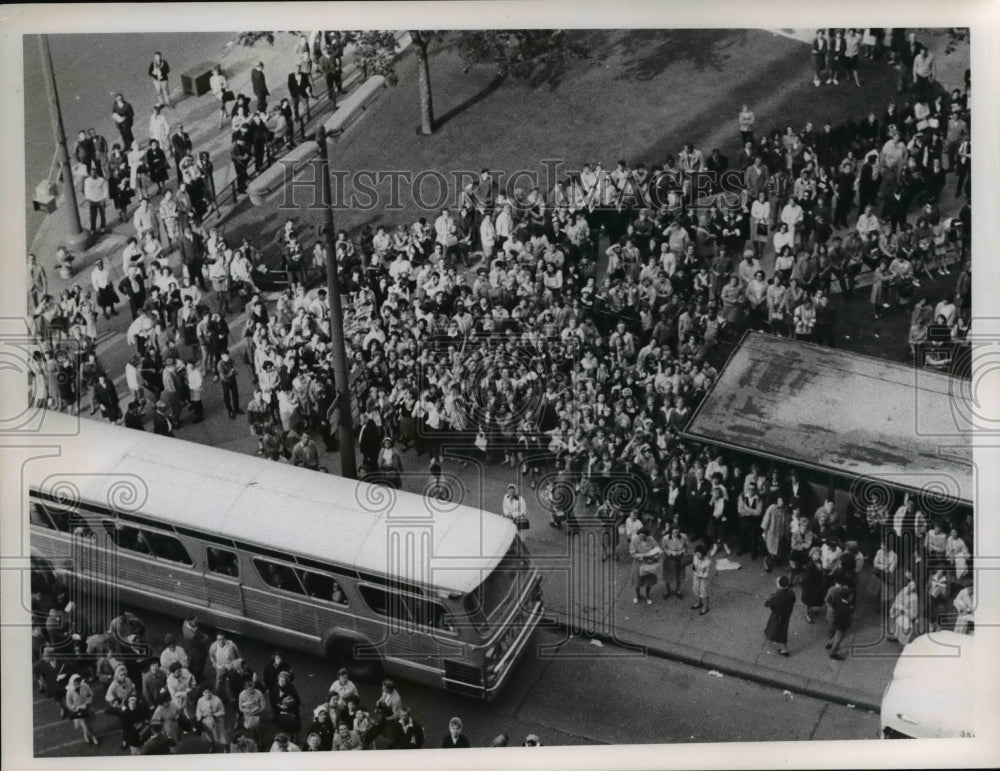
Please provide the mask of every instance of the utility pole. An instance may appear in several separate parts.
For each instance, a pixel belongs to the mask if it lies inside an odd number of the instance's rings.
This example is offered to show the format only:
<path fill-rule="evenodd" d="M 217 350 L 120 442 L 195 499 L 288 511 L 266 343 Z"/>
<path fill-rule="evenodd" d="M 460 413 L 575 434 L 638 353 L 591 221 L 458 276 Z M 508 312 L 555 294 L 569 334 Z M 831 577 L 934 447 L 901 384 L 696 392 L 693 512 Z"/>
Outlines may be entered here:
<path fill-rule="evenodd" d="M 335 248 L 335 236 L 326 129 L 321 124 L 316 131 L 315 140 L 318 144 L 319 160 L 317 171 L 317 190 L 324 212 L 324 238 L 325 242 L 327 291 L 330 309 L 329 328 L 334 357 L 334 371 L 337 401 L 340 413 L 339 442 L 341 465 L 341 474 L 344 478 L 357 479 L 357 472 L 354 448 L 353 421 L 349 375 L 344 332 L 342 303 Z"/>
<path fill-rule="evenodd" d="M 63 183 L 63 205 L 66 221 L 66 235 L 62 243 L 70 250 L 84 250 L 89 244 L 89 235 L 82 228 L 72 169 L 69 158 L 48 39 L 48 35 L 42 33 L 39 37 L 39 46 L 44 74 L 50 114 L 56 143 L 56 152 L 61 166 Z"/>

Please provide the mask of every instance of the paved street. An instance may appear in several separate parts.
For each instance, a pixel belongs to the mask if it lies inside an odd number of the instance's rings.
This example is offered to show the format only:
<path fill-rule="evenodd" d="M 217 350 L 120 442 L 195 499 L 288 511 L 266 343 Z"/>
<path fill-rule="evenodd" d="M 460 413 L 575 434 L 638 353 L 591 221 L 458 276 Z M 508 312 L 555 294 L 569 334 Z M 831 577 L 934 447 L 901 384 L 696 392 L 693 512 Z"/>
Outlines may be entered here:
<path fill-rule="evenodd" d="M 661 599 L 661 585 L 654 588 L 652 605 L 634 605 L 628 558 L 604 561 L 595 545 L 569 541 L 565 532 L 548 527 L 547 500 L 510 466 L 473 464 L 465 467 L 446 457 L 443 473 L 451 501 L 498 513 L 506 484 L 516 480 L 527 498 L 531 528 L 522 535 L 542 571 L 548 618 L 562 626 L 538 631 L 535 655 L 527 655 L 497 703 L 485 705 L 403 681 L 399 689 L 427 730 L 429 746 L 439 743 L 451 715 L 461 715 L 474 745 L 483 746 L 503 730 L 518 744 L 528 732 L 538 733 L 547 745 L 875 738 L 878 731 L 877 707 L 901 646 L 885 639 L 869 554 L 860 578 L 854 624 L 845 645 L 847 661 L 831 661 L 824 647 L 829 629 L 823 619 L 809 625 L 797 604 L 789 629 L 790 658 L 780 658 L 764 640 L 765 600 L 774 590 L 775 574 L 765 572 L 762 562 L 739 557 L 739 569 L 720 571 L 712 584 L 712 611 L 703 617 L 690 609 L 690 571 L 686 575 L 684 599 Z M 176 95 L 181 71 L 194 62 L 225 57 L 235 90 L 247 90 L 249 62 L 261 56 L 275 74 L 273 92 L 281 88 L 293 57 L 288 36 L 274 48 L 225 49 L 228 33 L 199 36 L 155 36 L 108 42 L 109 64 L 97 78 L 79 77 L 94 70 L 95 51 L 64 41 L 52 42 L 63 98 L 71 149 L 76 128 L 97 123 L 111 142 L 118 138 L 107 129 L 108 87 L 124 90 L 136 109 L 137 135 L 143 135 L 153 94 L 146 79 L 131 72 L 153 50 L 163 50 L 173 68 L 171 79 Z M 223 404 L 221 387 L 207 376 L 203 394 L 206 420 L 195 425 L 187 412 L 176 438 L 253 456 L 258 448 L 243 415 L 231 420 Z M 105 739 L 100 749 L 83 746 L 68 723 L 59 721 L 51 702 L 38 696 L 34 705 L 36 754 L 46 757 L 117 753 L 117 724 L 101 717 L 96 728 Z M 208 149 L 218 157 L 217 183 L 231 179 L 227 131 L 218 129 L 215 103 L 207 96 L 177 103 L 197 150 Z M 264 247 L 286 215 L 275 202 L 258 209 L 243 201 L 221 218 L 220 227 L 233 246 L 245 236 Z M 116 318 L 98 321 L 97 355 L 125 402 L 124 366 L 134 351 L 123 338 L 131 319 L 123 302 Z M 385 152 L 380 133 L 400 114 L 379 106 L 363 119 L 372 132 L 354 130 L 338 147 L 337 154 L 362 159 L 361 168 L 379 168 L 372 157 Z M 81 260 L 70 282 L 89 287 L 90 267 L 98 255 L 110 261 L 115 279 L 120 278 L 121 250 L 133 229 L 127 223 L 102 238 Z M 322 659 L 291 655 L 305 705 L 318 704 L 333 674 Z M 36 217 L 29 228 L 55 294 L 67 284 L 54 275 L 52 260 L 62 213 L 43 221 Z M 228 316 L 241 403 L 245 406 L 252 392 L 251 368 L 242 361 L 245 316 L 235 311 Z M 427 491 L 429 457 L 408 450 L 402 454 L 404 489 L 418 494 Z M 154 646 L 179 622 L 142 611 Z M 316 212 L 292 211 L 301 226 L 306 254 L 311 253 Z M 42 142 L 29 142 L 28 182 L 33 189 L 44 154 Z M 270 650 L 254 640 L 237 641 L 258 671 Z M 805 47 L 788 55 L 785 67 L 801 82 L 807 66 Z M 354 235 L 366 214 L 353 210 L 337 221 Z M 320 463 L 334 474 L 341 470 L 338 453 L 322 453 Z M 128 63 L 130 89 L 105 77 Z M 368 223 L 399 224 L 403 214 L 378 212 Z M 201 740 L 187 739 L 181 752 L 203 752 Z M 414 98 L 412 91 L 396 90 L 386 104 Z M 47 121 L 35 103 L 29 110 L 28 123 Z M 175 275 L 181 271 L 178 252 L 168 257 Z M 556 645 L 559 655 L 544 658 L 538 650 Z M 214 311 L 217 299 L 208 292 L 203 303 Z M 712 141 L 733 128 L 713 127 Z M 376 694 L 370 685 L 361 694 L 370 703 Z M 605 276 L 607 260 L 600 258 L 597 277 Z M 942 203 L 955 209 L 959 205 L 948 193 Z M 413 78 L 412 61 L 408 60 L 403 75 Z M 763 267 L 773 269 L 773 256 L 768 254 Z M 864 333 L 879 338 L 870 323 Z M 457 63 L 444 61 L 439 72 Z"/>
<path fill-rule="evenodd" d="M 486 704 L 404 681 L 397 682 L 401 696 L 425 729 L 428 747 L 438 745 L 453 714 L 461 717 L 473 746 L 486 746 L 498 733 L 507 732 L 513 744 L 520 744 L 528 733 L 538 733 L 544 745 L 620 744 L 788 740 L 874 739 L 878 732 L 878 716 L 866 710 L 849 708 L 728 677 L 717 678 L 700 669 L 657 658 L 622 657 L 615 651 L 573 639 L 557 650 L 553 658 L 527 654 L 497 702 Z M 85 746 L 70 722 L 59 720 L 56 708 L 49 699 L 36 695 L 34 707 L 34 742 L 36 757 L 75 757 L 120 754 L 118 720 L 102 715 L 96 719 L 96 733 L 103 739 L 100 747 Z M 289 655 L 303 703 L 303 725 L 309 724 L 305 714 L 321 702 L 336 672 L 326 660 L 294 653 Z M 136 609 L 147 624 L 147 636 L 154 645 L 162 646 L 163 634 L 179 632 L 179 620 Z M 259 674 L 272 649 L 253 640 L 238 638 L 241 652 Z M 178 752 L 186 753 L 204 752 L 204 741 L 187 736 Z M 553 632 L 539 631 L 535 638 L 535 650 L 559 641 Z M 359 684 L 363 703 L 370 705 L 379 694 L 372 684 Z"/>

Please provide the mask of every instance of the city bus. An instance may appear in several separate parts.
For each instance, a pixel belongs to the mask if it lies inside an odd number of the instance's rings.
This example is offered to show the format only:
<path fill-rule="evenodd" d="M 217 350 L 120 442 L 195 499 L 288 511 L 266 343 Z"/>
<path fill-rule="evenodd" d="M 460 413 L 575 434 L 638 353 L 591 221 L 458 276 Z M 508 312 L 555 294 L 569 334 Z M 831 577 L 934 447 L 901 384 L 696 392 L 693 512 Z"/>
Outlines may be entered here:
<path fill-rule="evenodd" d="M 52 439 L 60 453 L 30 460 L 23 469 L 29 509 L 31 554 L 61 566 L 91 593 L 111 598 L 116 610 L 119 602 L 186 618 L 195 615 L 215 628 L 324 656 L 362 680 L 390 674 L 480 699 L 494 698 L 513 671 L 543 613 L 541 578 L 511 522 L 493 513 L 227 451 L 92 421 L 46 413 L 45 430 L 74 435 Z"/>
<path fill-rule="evenodd" d="M 895 666 L 892 679 L 885 689 L 880 709 L 881 739 L 936 738 L 971 738 L 975 736 L 975 725 L 978 718 L 975 700 L 975 637 L 943 630 L 917 637 L 904 648 Z M 980 711 L 987 705 L 980 705 Z"/>

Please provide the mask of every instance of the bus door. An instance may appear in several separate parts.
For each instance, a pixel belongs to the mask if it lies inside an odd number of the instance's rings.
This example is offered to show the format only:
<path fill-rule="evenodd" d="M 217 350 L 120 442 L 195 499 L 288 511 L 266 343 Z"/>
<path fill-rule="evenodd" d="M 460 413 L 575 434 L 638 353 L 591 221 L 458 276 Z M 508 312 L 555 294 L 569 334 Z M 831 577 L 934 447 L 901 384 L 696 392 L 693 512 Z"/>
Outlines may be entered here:
<path fill-rule="evenodd" d="M 204 572 L 204 581 L 208 608 L 236 613 L 241 617 L 245 615 L 242 587 L 240 581 L 240 564 L 236 550 L 211 546 L 206 548 L 206 568 Z"/>

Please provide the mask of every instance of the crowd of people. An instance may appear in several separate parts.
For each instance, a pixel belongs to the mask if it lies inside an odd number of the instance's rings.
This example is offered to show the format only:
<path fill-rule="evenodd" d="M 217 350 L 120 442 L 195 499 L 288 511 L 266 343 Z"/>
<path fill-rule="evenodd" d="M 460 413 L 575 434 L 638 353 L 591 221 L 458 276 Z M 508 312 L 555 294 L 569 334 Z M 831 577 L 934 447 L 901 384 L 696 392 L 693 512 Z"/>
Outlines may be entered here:
<path fill-rule="evenodd" d="M 426 454 L 433 475 L 448 461 L 506 464 L 540 490 L 553 527 L 575 526 L 579 509 L 591 508 L 609 524 L 606 556 L 619 556 L 619 537 L 633 559 L 634 602 L 652 602 L 650 587 L 660 582 L 681 597 L 682 571 L 691 563 L 696 610 L 707 613 L 716 553 L 761 555 L 768 570 L 786 566 L 789 585 L 799 583 L 808 614 L 853 592 L 862 563 L 871 560 L 885 583 L 891 619 L 915 597 L 930 624 L 968 589 L 969 568 L 960 573 L 956 554 L 971 551 L 971 527 L 964 521 L 927 522 L 904 503 L 902 515 L 853 503 L 848 511 L 812 506 L 804 479 L 680 439 L 680 430 L 714 381 L 730 343 L 747 327 L 833 346 L 839 305 L 850 300 L 861 272 L 872 271 L 871 306 L 876 320 L 894 306 L 913 307 L 910 343 L 958 344 L 968 332 L 971 305 L 969 85 L 949 92 L 918 82 L 913 100 L 846 121 L 755 133 L 756 116 L 745 106 L 738 117 L 742 147 L 733 162 L 717 148 L 707 158 L 691 144 L 653 169 L 620 161 L 612 172 L 588 164 L 550 190 L 505 191 L 487 169 L 463 191 L 461 207 L 407 224 L 337 234 L 335 246 L 343 294 L 350 387 L 360 412 L 358 439 L 365 478 L 401 487 L 404 450 Z M 91 272 L 92 291 L 74 287 L 56 301 L 47 292 L 42 268 L 30 261 L 38 350 L 33 392 L 52 407 L 74 411 L 89 390 L 92 413 L 140 430 L 151 415 L 154 432 L 171 435 L 184 423 L 186 406 L 200 421 L 202 393 L 217 382 L 232 420 L 244 411 L 261 456 L 320 469 L 320 447 L 335 450 L 337 419 L 326 291 L 307 292 L 308 277 L 325 255 L 303 224 L 287 221 L 271 244 L 235 243 L 178 209 L 172 237 L 182 257 L 176 270 L 145 202 L 134 217 L 136 236 L 122 256 L 126 275 L 117 286 L 101 263 Z M 126 370 L 128 409 L 92 351 L 100 315 L 116 313 L 117 290 L 127 295 L 133 318 L 126 337 L 136 351 Z M 272 303 L 254 284 L 254 271 L 265 248 L 280 250 L 289 285 Z M 693 196 L 698 173 L 739 171 L 739 199 L 732 205 L 722 184 L 708 199 Z M 927 299 L 919 282 L 948 274 L 957 262 L 955 291 Z M 954 217 L 938 208 L 948 180 L 965 203 Z M 241 342 L 228 330 L 235 297 L 247 320 Z M 66 335 L 84 342 L 81 362 L 59 346 Z M 933 589 L 924 569 L 944 570 L 945 595 Z M 940 534 L 950 545 L 952 562 L 940 563 Z M 252 129 L 234 118 L 235 142 Z M 902 557 L 895 540 L 921 543 Z M 84 393 L 73 392 L 77 368 Z"/>
<path fill-rule="evenodd" d="M 122 610 L 105 626 L 85 617 L 70 599 L 73 577 L 49 563 L 37 560 L 32 569 L 33 672 L 38 691 L 57 704 L 62 719 L 72 720 L 86 743 L 100 746 L 101 736 L 120 732 L 120 750 L 135 755 L 171 754 L 182 744 L 199 744 L 198 749 L 209 752 L 276 752 L 349 751 L 383 749 L 460 748 L 472 746 L 459 717 L 452 718 L 438 743 L 428 735 L 390 678 L 382 680 L 378 693 L 367 684 L 356 685 L 341 667 L 320 704 L 305 704 L 296 684 L 296 674 L 285 654 L 276 651 L 254 668 L 228 634 L 214 630 L 195 616 L 184 619 L 179 635 L 167 634 L 156 648 L 148 642 L 145 624 L 132 612 Z M 486 746 L 508 746 L 509 736 L 503 732 Z M 537 735 L 529 733 L 522 746 L 542 746 Z M 114 729 L 100 715 L 110 716 Z"/>

